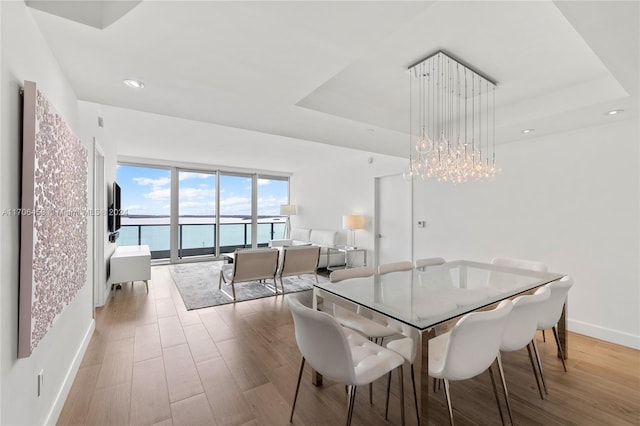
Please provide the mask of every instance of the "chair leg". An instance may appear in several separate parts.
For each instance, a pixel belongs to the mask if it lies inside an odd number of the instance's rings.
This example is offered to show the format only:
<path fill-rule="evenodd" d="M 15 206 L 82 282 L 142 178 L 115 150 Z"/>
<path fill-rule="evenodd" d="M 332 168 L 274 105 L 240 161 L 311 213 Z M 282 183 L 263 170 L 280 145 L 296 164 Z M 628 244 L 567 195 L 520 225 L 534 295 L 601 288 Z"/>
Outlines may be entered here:
<path fill-rule="evenodd" d="M 373 383 L 369 383 L 369 400 L 371 407 L 373 404 L 372 393 Z M 369 337 L 368 340 L 373 342 L 374 343 L 378 344 L 377 339 L 378 338 L 375 338 Z"/>
<path fill-rule="evenodd" d="M 448 409 L 449 413 L 450 425 L 454 426 L 454 422 L 453 415 L 451 400 L 450 395 L 449 383 L 448 379 L 444 379 L 444 383 L 445 395 Z"/>
<path fill-rule="evenodd" d="M 292 421 L 296 404 L 300 385 L 304 367 L 305 363 L 305 359 L 306 358 L 302 357 L 297 381 L 296 389 L 292 406 L 289 422 L 292 423 Z"/>
<path fill-rule="evenodd" d="M 221 282 L 219 282 L 219 288 L 226 296 L 230 298 L 234 301 L 236 301 L 236 297 L 234 280 L 232 279 L 230 283 L 232 288 L 232 294 L 229 294 L 225 289 L 221 287 Z M 226 284 L 226 279 L 225 282 Z"/>
<path fill-rule="evenodd" d="M 564 353 L 563 353 L 561 345 L 557 331 L 555 325 L 552 329 L 556 342 L 558 350 L 560 353 L 563 366 L 565 372 L 567 372 Z"/>
<path fill-rule="evenodd" d="M 284 278 L 280 277 L 280 282 L 283 296 L 285 293 L 284 288 L 283 279 Z M 277 293 L 277 283 L 275 287 L 276 289 L 276 295 Z M 275 283 L 276 283 L 275 279 L 274 282 Z"/>
<path fill-rule="evenodd" d="M 534 353 L 537 363 L 540 375 L 541 381 L 545 392 L 548 396 L 548 392 L 545 381 L 543 371 L 540 354 L 539 353 L 535 339 L 533 339 L 531 345 L 532 343 Z"/>
<path fill-rule="evenodd" d="M 390 397 L 391 377 L 392 372 L 391 370 L 388 375 L 387 390 L 386 402 L 385 409 L 385 420 L 388 420 L 389 401 Z"/>
<path fill-rule="evenodd" d="M 350 426 L 352 420 L 356 394 L 357 387 L 355 386 L 350 386 L 349 401 L 347 413 L 347 426 Z"/>
<path fill-rule="evenodd" d="M 546 342 L 546 338 L 545 331 L 544 329 L 542 330 L 543 342 Z"/>
<path fill-rule="evenodd" d="M 494 376 L 493 371 L 491 366 L 488 367 L 488 372 L 490 376 L 493 389 L 500 416 L 502 424 L 505 425 L 505 421 L 502 410 L 496 385 Z"/>
<path fill-rule="evenodd" d="M 416 411 L 417 420 L 417 424 L 420 425 L 419 407 L 418 404 L 416 388 L 415 379 L 414 366 L 412 363 L 410 367 L 411 369 L 411 376 L 413 391 L 414 400 Z"/>
<path fill-rule="evenodd" d="M 399 367 L 399 380 L 400 394 L 401 416 L 401 425 L 403 426 L 405 425 L 404 394 L 404 381 L 403 366 L 402 363 Z"/>
<path fill-rule="evenodd" d="M 544 399 L 544 396 L 541 384 L 536 369 L 533 357 L 531 347 L 529 342 L 526 347 L 528 352 L 531 364 L 534 374 L 538 388 L 541 399 L 545 400 Z"/>
<path fill-rule="evenodd" d="M 498 353 L 497 360 L 499 373 L 506 402 L 509 416 L 512 425 L 513 424 L 514 424 L 513 420 L 512 411 L 510 404 L 506 382 L 502 365 L 500 353 Z"/>

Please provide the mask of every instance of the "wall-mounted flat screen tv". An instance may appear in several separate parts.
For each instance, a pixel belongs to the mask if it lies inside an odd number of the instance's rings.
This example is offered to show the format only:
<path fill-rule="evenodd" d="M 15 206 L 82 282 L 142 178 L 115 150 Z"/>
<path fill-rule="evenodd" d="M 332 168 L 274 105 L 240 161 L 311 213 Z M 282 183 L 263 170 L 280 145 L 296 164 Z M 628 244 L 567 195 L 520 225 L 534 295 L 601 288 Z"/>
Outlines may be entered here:
<path fill-rule="evenodd" d="M 119 185 L 115 181 L 113 184 L 112 198 L 112 202 L 109 208 L 108 217 L 109 217 L 108 224 L 109 228 L 109 232 L 115 232 L 119 230 L 121 226 L 121 190 Z"/>

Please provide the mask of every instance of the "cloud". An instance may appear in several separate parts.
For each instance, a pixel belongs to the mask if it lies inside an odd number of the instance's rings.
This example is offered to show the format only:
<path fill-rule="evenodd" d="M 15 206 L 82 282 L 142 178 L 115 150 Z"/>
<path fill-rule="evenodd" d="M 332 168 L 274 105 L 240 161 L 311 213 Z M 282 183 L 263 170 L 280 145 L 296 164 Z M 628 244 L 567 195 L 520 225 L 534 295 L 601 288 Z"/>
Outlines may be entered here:
<path fill-rule="evenodd" d="M 170 177 L 162 177 L 155 179 L 144 177 L 134 177 L 132 180 L 143 186 L 147 186 L 148 185 L 155 189 L 160 188 L 166 185 L 169 185 L 171 181 Z"/>
<path fill-rule="evenodd" d="M 190 187 L 185 188 L 181 188 L 179 192 L 179 197 L 181 202 L 185 201 L 202 200 L 215 199 L 215 190 L 211 188 L 205 187 L 196 187 L 198 188 Z"/>
<path fill-rule="evenodd" d="M 289 203 L 286 197 L 278 198 L 274 196 L 268 196 L 266 197 L 258 197 L 258 213 L 261 215 L 274 215 L 279 216 L 280 209 L 280 205 Z"/>
<path fill-rule="evenodd" d="M 267 185 L 271 183 L 271 180 L 269 179 L 258 179 L 257 182 L 258 186 L 260 186 Z"/>
<path fill-rule="evenodd" d="M 181 181 L 189 179 L 203 179 L 214 178 L 215 174 L 200 173 L 192 172 L 180 172 L 179 175 L 179 180 Z"/>
<path fill-rule="evenodd" d="M 220 200 L 220 213 L 226 215 L 234 214 L 243 215 L 247 215 L 251 213 L 251 199 L 246 197 L 240 197 L 237 196 L 233 197 L 228 197 Z"/>
<path fill-rule="evenodd" d="M 170 188 L 154 188 L 152 191 L 144 194 L 144 197 L 153 201 L 160 202 L 165 201 L 169 201 L 170 199 Z"/>

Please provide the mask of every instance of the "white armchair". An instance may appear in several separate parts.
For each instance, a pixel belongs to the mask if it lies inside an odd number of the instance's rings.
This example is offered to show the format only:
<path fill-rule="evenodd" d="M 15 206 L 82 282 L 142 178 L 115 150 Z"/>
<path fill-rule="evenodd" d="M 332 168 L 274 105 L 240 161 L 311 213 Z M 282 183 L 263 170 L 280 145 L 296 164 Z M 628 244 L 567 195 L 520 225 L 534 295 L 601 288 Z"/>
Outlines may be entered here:
<path fill-rule="evenodd" d="M 314 274 L 317 283 L 318 281 L 317 274 L 317 270 L 320 253 L 320 247 L 316 246 L 296 246 L 291 247 L 283 247 L 281 250 L 281 263 L 278 274 L 283 294 L 285 293 L 283 281 L 283 277 L 307 274 Z"/>
<path fill-rule="evenodd" d="M 229 265 L 223 265 L 222 269 L 219 276 L 219 289 L 234 300 L 236 299 L 235 283 L 267 279 L 272 279 L 277 293 L 276 280 L 276 273 L 278 265 L 278 257 L 279 253 L 277 249 L 252 249 L 248 250 L 235 251 L 235 256 L 234 263 Z M 223 282 L 232 287 L 232 295 L 226 292 L 222 287 Z"/>

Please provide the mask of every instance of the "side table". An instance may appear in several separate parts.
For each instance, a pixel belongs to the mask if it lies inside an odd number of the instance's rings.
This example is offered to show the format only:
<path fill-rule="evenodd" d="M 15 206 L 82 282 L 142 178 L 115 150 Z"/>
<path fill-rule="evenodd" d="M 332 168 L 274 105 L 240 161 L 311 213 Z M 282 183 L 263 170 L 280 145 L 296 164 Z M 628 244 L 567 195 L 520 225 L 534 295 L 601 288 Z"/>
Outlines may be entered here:
<path fill-rule="evenodd" d="M 345 269 L 349 268 L 365 266 L 367 265 L 367 250 L 363 248 L 360 248 L 352 246 L 328 246 L 327 249 L 327 270 Z M 328 265 L 332 265 L 330 261 L 332 251 L 345 254 L 345 263 L 344 267 L 332 267 Z M 353 258 L 355 253 L 362 253 L 362 264 L 353 264 Z"/>

